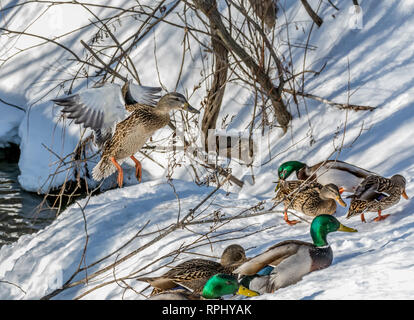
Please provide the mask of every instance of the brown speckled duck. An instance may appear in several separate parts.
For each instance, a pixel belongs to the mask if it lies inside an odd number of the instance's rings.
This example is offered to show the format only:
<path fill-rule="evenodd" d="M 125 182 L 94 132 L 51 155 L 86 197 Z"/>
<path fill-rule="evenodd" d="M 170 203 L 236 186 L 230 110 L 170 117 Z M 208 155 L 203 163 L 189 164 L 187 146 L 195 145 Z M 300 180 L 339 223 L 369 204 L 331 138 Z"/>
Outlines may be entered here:
<path fill-rule="evenodd" d="M 346 217 L 349 218 L 360 214 L 362 222 L 366 222 L 364 215 L 365 212 L 376 212 L 379 214 L 373 221 L 380 221 L 388 217 L 390 215 L 382 215 L 382 211 L 398 203 L 402 195 L 405 199 L 409 199 L 405 191 L 406 179 L 401 175 L 398 174 L 391 177 L 390 179 L 375 175 L 368 176 L 358 187 L 354 195 L 350 196 L 351 200 L 350 207 Z"/>
<path fill-rule="evenodd" d="M 289 225 L 293 225 L 299 222 L 298 220 L 289 220 L 287 213 L 288 208 L 292 208 L 309 216 L 313 216 L 314 217 L 323 214 L 334 214 L 336 210 L 336 201 L 342 206 L 347 206 L 341 197 L 338 187 L 333 184 L 328 184 L 324 186 L 316 182 L 307 183 L 301 180 L 291 180 L 289 181 L 280 181 L 276 189 L 277 193 L 273 200 L 276 202 L 284 201 L 284 219 Z"/>
<path fill-rule="evenodd" d="M 147 140 L 151 137 L 154 132 L 168 124 L 170 119 L 169 112 L 173 110 L 183 110 L 195 113 L 200 112 L 193 108 L 182 94 L 174 92 L 168 93 L 161 97 L 155 94 L 161 91 L 161 88 L 154 87 L 138 86 L 129 81 L 122 87 L 117 84 L 108 84 L 84 90 L 76 94 L 63 98 L 51 100 L 58 105 L 63 106 L 62 113 L 68 113 L 68 118 L 75 119 L 75 123 L 82 123 L 84 127 L 91 128 L 94 132 L 95 142 L 102 151 L 101 161 L 93 168 L 93 178 L 98 181 L 107 177 L 118 169 L 118 186 L 122 188 L 123 180 L 123 171 L 120 164 L 129 157 L 135 162 L 137 180 L 141 181 L 142 169 L 140 161 L 135 158 L 134 154 L 139 151 Z"/>
<path fill-rule="evenodd" d="M 245 251 L 241 246 L 234 244 L 225 248 L 221 257 L 220 263 L 214 261 L 202 259 L 192 259 L 179 264 L 160 276 L 154 277 L 145 277 L 139 278 L 136 280 L 147 282 L 154 288 L 151 294 L 152 295 L 181 286 L 192 291 L 196 294 L 201 294 L 206 283 L 212 276 L 220 273 L 227 274 L 231 274 L 233 270 L 246 260 Z"/>

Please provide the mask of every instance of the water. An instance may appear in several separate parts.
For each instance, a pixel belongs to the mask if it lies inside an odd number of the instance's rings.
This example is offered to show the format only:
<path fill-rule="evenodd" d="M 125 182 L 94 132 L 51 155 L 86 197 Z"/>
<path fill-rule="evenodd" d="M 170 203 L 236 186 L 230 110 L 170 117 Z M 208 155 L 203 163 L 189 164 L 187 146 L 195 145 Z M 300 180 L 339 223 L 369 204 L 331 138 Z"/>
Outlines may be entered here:
<path fill-rule="evenodd" d="M 51 209 L 41 210 L 37 210 L 44 197 L 31 193 L 27 192 L 21 189 L 17 179 L 19 173 L 18 162 L 18 147 L 10 147 L 12 148 L 0 149 L 0 246 L 14 242 L 22 235 L 36 232 L 51 223 L 56 215 L 56 211 Z"/>

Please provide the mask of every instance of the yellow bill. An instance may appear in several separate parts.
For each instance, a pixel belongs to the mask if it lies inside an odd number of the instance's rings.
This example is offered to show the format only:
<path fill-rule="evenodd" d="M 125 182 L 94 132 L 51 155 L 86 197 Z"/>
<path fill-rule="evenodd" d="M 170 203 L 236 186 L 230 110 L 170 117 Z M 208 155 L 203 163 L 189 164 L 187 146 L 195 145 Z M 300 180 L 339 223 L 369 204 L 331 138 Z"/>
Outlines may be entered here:
<path fill-rule="evenodd" d="M 258 296 L 260 295 L 258 293 L 247 288 L 241 285 L 240 285 L 238 290 L 237 293 L 237 294 L 249 297 Z"/>
<path fill-rule="evenodd" d="M 350 232 L 357 232 L 357 230 L 343 225 L 341 223 L 340 226 L 337 231 Z"/>
<path fill-rule="evenodd" d="M 279 189 L 281 181 L 279 180 L 277 183 L 277 184 L 274 191 L 277 192 L 278 188 Z"/>
<path fill-rule="evenodd" d="M 346 204 L 340 196 L 337 196 L 335 199 L 338 203 L 339 204 L 343 207 L 346 207 Z"/>

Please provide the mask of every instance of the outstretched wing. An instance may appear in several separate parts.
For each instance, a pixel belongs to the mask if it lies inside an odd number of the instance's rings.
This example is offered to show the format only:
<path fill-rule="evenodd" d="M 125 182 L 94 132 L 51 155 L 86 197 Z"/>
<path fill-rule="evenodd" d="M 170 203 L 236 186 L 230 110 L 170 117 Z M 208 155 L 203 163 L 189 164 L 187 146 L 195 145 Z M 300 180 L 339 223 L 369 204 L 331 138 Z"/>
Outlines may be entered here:
<path fill-rule="evenodd" d="M 153 87 L 137 85 L 131 82 L 133 80 L 129 80 L 126 84 L 125 100 L 127 105 L 132 105 L 137 103 L 147 105 L 154 106 L 157 104 L 158 100 L 161 96 L 157 94 L 163 89 L 159 87 Z"/>
<path fill-rule="evenodd" d="M 80 124 L 81 122 L 84 126 L 95 130 L 108 128 L 125 119 L 129 115 L 125 108 L 120 86 L 116 84 L 105 84 L 105 85 L 84 90 L 76 94 L 53 100 L 56 104 L 64 107 L 61 111 L 64 113 L 68 113 L 68 118 L 75 119 L 75 123 Z"/>
<path fill-rule="evenodd" d="M 99 87 L 90 88 L 66 97 L 52 100 L 57 104 L 64 107 L 61 111 L 68 114 L 68 118 L 75 119 L 75 124 L 83 124 L 84 127 L 89 128 L 95 131 L 98 145 L 102 144 L 106 140 L 111 137 L 117 124 L 128 116 L 129 112 L 125 108 L 125 104 L 120 85 L 115 84 L 106 84 Z"/>

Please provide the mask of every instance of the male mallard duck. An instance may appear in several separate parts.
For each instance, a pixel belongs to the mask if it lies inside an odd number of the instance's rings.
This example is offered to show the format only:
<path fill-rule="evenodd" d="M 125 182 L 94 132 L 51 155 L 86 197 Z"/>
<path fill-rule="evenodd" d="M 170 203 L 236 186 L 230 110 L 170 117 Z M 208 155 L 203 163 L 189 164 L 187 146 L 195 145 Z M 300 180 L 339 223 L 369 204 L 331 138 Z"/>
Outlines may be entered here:
<path fill-rule="evenodd" d="M 93 168 L 93 178 L 98 181 L 107 177 L 118 169 L 118 185 L 122 188 L 123 180 L 123 171 L 120 164 L 129 157 L 135 162 L 137 180 L 141 181 L 142 169 L 140 161 L 135 158 L 134 154 L 139 151 L 147 140 L 151 137 L 154 132 L 168 124 L 170 120 L 169 112 L 175 109 L 188 111 L 194 113 L 199 113 L 199 111 L 191 107 L 183 95 L 175 92 L 166 94 L 158 100 L 159 96 L 155 95 L 162 88 L 139 86 L 128 82 L 122 87 L 116 84 L 109 84 L 84 90 L 78 93 L 64 98 L 51 100 L 63 107 L 62 112 L 69 114 L 67 118 L 76 119 L 75 123 L 82 123 L 84 127 L 91 128 L 94 132 L 95 143 L 102 149 L 101 161 Z"/>
<path fill-rule="evenodd" d="M 402 176 L 397 174 L 391 177 L 390 179 L 375 175 L 372 175 L 363 180 L 356 190 L 354 195 L 350 196 L 351 200 L 350 207 L 346 217 L 347 218 L 360 214 L 362 222 L 366 222 L 364 215 L 365 212 L 377 212 L 378 216 L 373 221 L 379 221 L 387 218 L 390 215 L 382 215 L 381 212 L 386 209 L 398 203 L 402 195 L 405 199 L 409 199 L 405 191 L 406 179 Z"/>
<path fill-rule="evenodd" d="M 238 267 L 233 273 L 246 277 L 241 279 L 240 283 L 249 289 L 261 294 L 274 292 L 276 290 L 293 284 L 301 280 L 303 276 L 311 272 L 329 267 L 333 259 L 333 253 L 331 248 L 327 241 L 327 234 L 334 231 L 357 232 L 355 229 L 344 226 L 334 217 L 330 215 L 323 214 L 314 218 L 310 227 L 310 232 L 313 242 L 311 243 L 295 240 L 289 240 L 281 242 L 271 247 L 264 252 L 250 259 Z M 256 274 L 265 268 L 270 270 L 260 277 Z"/>
<path fill-rule="evenodd" d="M 160 276 L 156 277 L 145 277 L 139 278 L 136 280 L 148 282 L 154 289 L 151 295 L 180 286 L 190 290 L 197 294 L 201 294 L 204 286 L 209 278 L 216 274 L 220 273 L 231 274 L 234 269 L 239 265 L 246 260 L 245 251 L 241 246 L 234 244 L 227 247 L 223 252 L 220 263 L 203 259 L 192 259 L 179 264 Z"/>
<path fill-rule="evenodd" d="M 304 163 L 297 161 L 288 161 L 279 166 L 278 171 L 278 175 L 279 179 L 284 180 L 290 176 L 294 171 L 299 180 L 314 180 L 323 185 L 334 183 L 339 187 L 341 193 L 345 191 L 348 192 L 354 192 L 361 181 L 369 175 L 375 174 L 375 173 L 345 162 L 337 160 L 327 160 L 314 165 L 310 167 Z"/>
<path fill-rule="evenodd" d="M 321 214 L 333 214 L 336 210 L 336 202 L 338 202 L 341 206 L 346 207 L 345 203 L 342 199 L 338 187 L 334 184 L 328 184 L 324 186 L 316 182 L 305 183 L 307 182 L 298 180 L 282 181 L 278 184 L 277 193 L 274 199 L 277 202 L 284 201 L 284 219 L 289 225 L 293 225 L 299 222 L 298 220 L 289 220 L 287 213 L 288 207 L 310 216 L 317 216 Z"/>
<path fill-rule="evenodd" d="M 216 274 L 209 279 L 204 286 L 201 294 L 198 294 L 185 289 L 178 289 L 165 291 L 161 293 L 152 296 L 147 300 L 194 300 L 213 299 L 217 299 L 225 295 L 236 294 L 247 296 L 257 296 L 258 294 L 250 290 L 239 284 L 237 280 L 234 276 L 227 274 Z"/>

